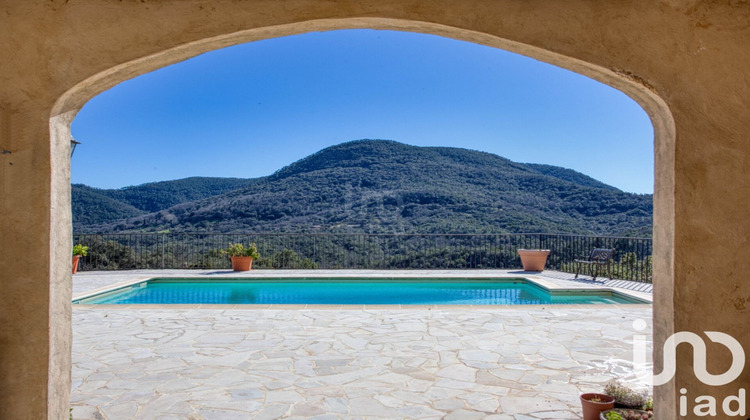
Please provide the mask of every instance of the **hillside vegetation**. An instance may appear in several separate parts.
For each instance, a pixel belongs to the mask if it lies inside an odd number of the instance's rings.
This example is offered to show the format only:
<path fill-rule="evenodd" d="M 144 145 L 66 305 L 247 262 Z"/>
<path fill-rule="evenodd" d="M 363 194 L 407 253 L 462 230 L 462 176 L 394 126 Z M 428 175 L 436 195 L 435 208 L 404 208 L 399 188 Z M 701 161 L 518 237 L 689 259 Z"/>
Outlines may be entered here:
<path fill-rule="evenodd" d="M 165 209 L 181 203 L 205 198 L 222 194 L 239 188 L 251 185 L 261 179 L 218 178 L 214 177 L 192 177 L 178 180 L 149 183 L 117 189 L 99 189 L 80 184 L 72 184 L 72 201 L 74 226 L 80 226 L 96 224 L 130 217 L 141 214 L 154 212 Z"/>
<path fill-rule="evenodd" d="M 253 179 L 194 178 L 149 184 L 117 190 L 99 190 L 80 185 L 74 186 L 73 205 L 76 232 L 151 232 L 168 230 L 174 232 L 357 232 L 382 233 L 477 233 L 538 232 L 610 235 L 650 235 L 652 219 L 652 196 L 626 193 L 573 170 L 546 165 L 516 163 L 493 154 L 456 148 L 412 146 L 385 140 L 360 140 L 329 147 L 279 170 L 271 176 Z"/>

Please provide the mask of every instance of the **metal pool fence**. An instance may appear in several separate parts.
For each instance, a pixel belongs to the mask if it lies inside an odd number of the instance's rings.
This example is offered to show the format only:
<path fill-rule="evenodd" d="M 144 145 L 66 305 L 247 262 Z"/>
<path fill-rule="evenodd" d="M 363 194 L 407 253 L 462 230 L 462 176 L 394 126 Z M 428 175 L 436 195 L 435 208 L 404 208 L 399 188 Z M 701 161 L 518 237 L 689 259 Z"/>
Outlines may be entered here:
<path fill-rule="evenodd" d="M 554 234 L 345 234 L 283 233 L 213 234 L 191 233 L 145 233 L 141 234 L 74 234 L 74 243 L 90 246 L 89 254 L 81 260 L 79 270 L 176 269 L 230 269 L 229 259 L 219 251 L 231 243 L 256 243 L 262 257 L 254 262 L 253 268 L 362 269 L 512 269 L 522 267 L 516 249 L 551 249 L 546 268 L 566 272 L 575 272 L 575 259 L 587 257 L 593 248 L 611 248 L 615 250 L 612 277 L 642 282 L 652 282 L 652 240 L 648 238 L 602 237 Z"/>

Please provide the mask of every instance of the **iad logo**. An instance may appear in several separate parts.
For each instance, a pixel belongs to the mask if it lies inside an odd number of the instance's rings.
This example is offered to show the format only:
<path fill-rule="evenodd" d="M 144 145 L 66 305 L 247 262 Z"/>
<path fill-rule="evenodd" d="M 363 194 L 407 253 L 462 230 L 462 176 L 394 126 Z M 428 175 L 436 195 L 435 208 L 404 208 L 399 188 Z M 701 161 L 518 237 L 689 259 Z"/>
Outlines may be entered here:
<path fill-rule="evenodd" d="M 669 337 L 665 342 L 663 348 L 663 371 L 657 375 L 646 375 L 639 378 L 642 382 L 650 383 L 656 386 L 665 384 L 673 378 L 676 372 L 676 351 L 678 344 L 687 343 L 691 345 L 693 350 L 693 370 L 695 375 L 702 383 L 712 386 L 720 386 L 728 384 L 736 379 L 742 374 L 745 364 L 745 353 L 743 348 L 737 340 L 727 334 L 714 331 L 707 331 L 703 333 L 713 342 L 725 346 L 730 352 L 732 356 L 732 362 L 730 367 L 726 372 L 717 375 L 711 374 L 706 370 L 707 358 L 706 342 L 698 335 L 691 332 L 678 332 Z M 740 388 L 736 396 L 730 395 L 723 399 L 721 407 L 725 416 L 744 416 L 746 411 L 745 388 Z M 717 399 L 707 394 L 694 398 L 693 414 L 700 416 L 717 416 Z M 645 335 L 635 335 L 633 344 L 634 364 L 638 366 L 646 366 L 647 345 Z M 686 388 L 681 388 L 680 392 L 679 411 L 681 416 L 687 416 L 689 406 Z M 647 326 L 644 320 L 637 320 L 632 324 L 636 330 L 641 331 Z"/>
<path fill-rule="evenodd" d="M 674 377 L 676 370 L 676 351 L 678 344 L 687 343 L 693 347 L 693 369 L 696 376 L 702 383 L 712 386 L 720 386 L 728 384 L 738 378 L 744 370 L 745 360 L 745 354 L 742 346 L 736 339 L 724 333 L 713 331 L 706 331 L 706 336 L 713 342 L 721 344 L 729 349 L 732 355 L 732 364 L 728 370 L 722 374 L 716 375 L 710 374 L 706 369 L 707 357 L 706 344 L 700 336 L 691 332 L 678 332 L 669 337 L 663 345 L 663 370 L 659 375 L 654 375 L 650 378 L 641 378 L 655 386 L 666 384 Z M 634 364 L 639 365 L 646 365 L 646 335 L 634 335 Z M 647 326 L 643 320 L 638 320 L 633 323 L 633 327 L 637 330 L 642 330 Z"/>

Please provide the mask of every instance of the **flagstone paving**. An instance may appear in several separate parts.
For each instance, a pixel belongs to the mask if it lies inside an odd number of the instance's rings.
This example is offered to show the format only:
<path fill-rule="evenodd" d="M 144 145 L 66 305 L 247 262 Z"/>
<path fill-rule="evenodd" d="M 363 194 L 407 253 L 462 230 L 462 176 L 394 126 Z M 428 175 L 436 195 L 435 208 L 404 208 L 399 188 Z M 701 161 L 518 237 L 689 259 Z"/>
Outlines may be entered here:
<path fill-rule="evenodd" d="M 358 419 L 580 419 L 579 393 L 599 390 L 612 377 L 639 386 L 631 363 L 633 334 L 651 335 L 651 306 L 645 305 L 475 306 L 394 308 L 332 307 L 262 308 L 177 306 L 173 309 L 74 305 L 73 383 L 71 402 L 74 419 Z M 121 281 L 129 275 L 118 272 L 108 279 L 109 283 Z M 633 320 L 646 320 L 646 330 L 634 330 Z"/>

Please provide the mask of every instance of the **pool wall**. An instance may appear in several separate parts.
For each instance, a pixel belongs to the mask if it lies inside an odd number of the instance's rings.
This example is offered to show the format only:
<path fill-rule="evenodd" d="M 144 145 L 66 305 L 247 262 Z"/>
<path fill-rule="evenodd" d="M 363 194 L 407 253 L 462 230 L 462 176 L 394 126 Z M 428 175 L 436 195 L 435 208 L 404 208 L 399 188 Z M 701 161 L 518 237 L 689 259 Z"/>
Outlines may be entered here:
<path fill-rule="evenodd" d="M 84 302 L 91 298 L 115 294 L 127 288 L 142 287 L 151 281 L 156 282 L 201 281 L 213 280 L 221 282 L 266 282 L 276 280 L 287 282 L 308 282 L 325 280 L 329 282 L 460 282 L 522 282 L 552 296 L 561 297 L 567 296 L 606 295 L 638 302 L 629 304 L 651 304 L 651 294 L 596 285 L 585 287 L 575 283 L 573 288 L 562 286 L 539 276 L 508 273 L 499 276 L 497 272 L 487 273 L 474 273 L 470 276 L 466 276 L 466 271 L 446 273 L 437 271 L 430 271 L 428 279 L 425 272 L 416 273 L 406 272 L 412 275 L 404 275 L 401 271 L 396 277 L 393 272 L 357 273 L 350 270 L 344 272 L 331 270 L 310 272 L 304 272 L 304 276 L 299 276 L 300 270 L 290 271 L 281 270 L 270 272 L 264 271 L 239 273 L 233 272 L 206 274 L 183 275 L 172 277 L 146 276 L 96 289 L 74 296 L 73 303 L 77 306 L 104 306 L 100 304 L 92 304 Z M 180 305 L 208 306 L 223 305 L 255 306 L 255 304 L 224 304 L 193 303 Z M 113 304 L 116 306 L 139 305 L 157 305 L 172 306 L 176 304 L 134 304 Z M 284 304 L 282 305 L 317 306 L 327 304 Z M 335 304 L 342 305 L 363 306 L 360 304 Z M 477 304 L 471 306 L 502 306 Z M 570 305 L 588 305 L 585 303 L 576 303 Z M 421 306 L 404 304 L 404 307 Z"/>

